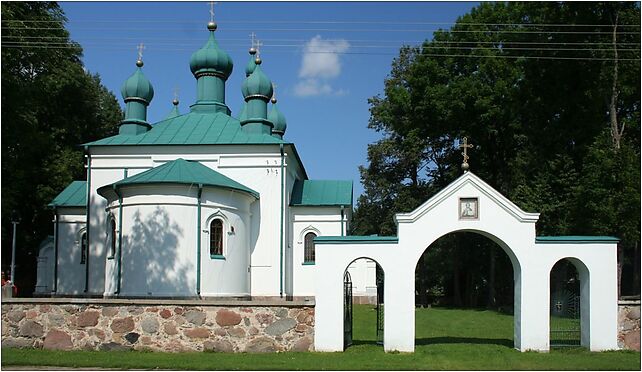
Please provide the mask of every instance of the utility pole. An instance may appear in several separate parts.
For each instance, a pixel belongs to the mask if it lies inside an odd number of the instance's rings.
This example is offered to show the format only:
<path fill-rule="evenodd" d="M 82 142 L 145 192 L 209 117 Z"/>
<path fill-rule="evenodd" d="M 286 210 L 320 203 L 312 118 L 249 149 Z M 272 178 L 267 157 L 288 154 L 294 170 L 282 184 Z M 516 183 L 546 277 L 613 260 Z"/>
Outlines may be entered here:
<path fill-rule="evenodd" d="M 12 285 L 15 285 L 15 269 L 16 247 L 16 236 L 17 224 L 19 224 L 21 220 L 19 215 L 17 211 L 13 210 L 11 216 L 11 222 L 13 225 L 12 251 L 11 270 L 10 278 Z"/>

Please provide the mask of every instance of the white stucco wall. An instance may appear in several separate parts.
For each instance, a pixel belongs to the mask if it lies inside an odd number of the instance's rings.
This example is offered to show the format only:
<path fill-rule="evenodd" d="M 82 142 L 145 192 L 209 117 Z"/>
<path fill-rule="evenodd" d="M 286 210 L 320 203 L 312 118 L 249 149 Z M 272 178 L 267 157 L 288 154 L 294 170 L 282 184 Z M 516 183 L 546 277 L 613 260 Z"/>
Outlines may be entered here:
<path fill-rule="evenodd" d="M 104 199 L 96 193 L 97 188 L 124 178 L 125 168 L 130 176 L 178 158 L 197 161 L 260 193 L 260 201 L 251 205 L 250 210 L 251 222 L 248 226 L 251 257 L 250 277 L 252 296 L 279 296 L 281 290 L 280 277 L 281 180 L 281 156 L 279 146 L 234 145 L 218 146 L 211 146 L 117 146 L 92 148 L 91 211 L 92 226 L 90 234 L 90 243 L 92 254 L 103 258 L 102 262 L 106 262 L 106 216 Z M 295 178 L 303 178 L 303 170 L 286 147 L 283 169 L 296 177 L 284 177 L 283 205 L 287 206 Z M 284 207 L 284 256 L 287 248 L 288 238 L 291 234 L 288 230 L 288 210 Z M 99 269 L 103 279 L 111 275 L 109 262 Z M 100 287 L 104 279 L 95 280 L 95 287 Z"/>
<path fill-rule="evenodd" d="M 383 242 L 335 242 L 317 243 L 317 260 L 315 276 L 316 290 L 315 348 L 319 351 L 339 351 L 343 349 L 343 292 L 342 283 L 345 267 L 356 258 L 366 257 L 376 260 L 382 267 L 385 275 L 384 300 L 386 307 L 384 318 L 384 350 L 414 351 L 415 319 L 414 276 L 417 262 L 427 247 L 440 237 L 452 232 L 463 231 L 476 232 L 488 237 L 505 250 L 513 263 L 515 296 L 514 317 L 515 347 L 522 351 L 530 350 L 545 351 L 549 349 L 549 324 L 550 270 L 557 261 L 566 257 L 576 260 L 582 284 L 582 343 L 594 351 L 617 349 L 616 244 L 595 243 L 535 244 L 535 225 L 539 214 L 524 212 L 469 171 L 411 213 L 397 214 L 398 232 L 398 244 Z M 478 198 L 479 212 L 477 219 L 460 219 L 459 199 Z"/>
<path fill-rule="evenodd" d="M 197 296 L 197 277 L 199 261 L 198 250 L 198 234 L 201 239 L 200 270 L 200 296 L 247 296 L 249 292 L 248 270 L 249 260 L 249 206 L 255 199 L 248 195 L 234 191 L 209 187 L 204 187 L 201 197 L 201 224 L 199 230 L 197 225 L 198 207 L 198 188 L 187 185 L 139 185 L 122 188 L 122 239 L 120 296 L 189 297 Z M 219 218 L 224 221 L 224 246 L 223 259 L 211 259 L 209 252 L 209 221 L 213 218 Z M 116 295 L 118 279 L 118 254 L 112 257 L 108 255 L 106 265 L 106 296 Z M 107 211 L 114 216 L 118 230 L 120 214 L 119 202 L 115 197 Z M 233 225 L 235 233 L 230 233 Z"/>
<path fill-rule="evenodd" d="M 84 208 L 58 208 L 58 228 L 53 240 L 57 240 L 58 247 L 57 268 L 57 277 L 56 294 L 61 295 L 79 295 L 84 294 L 85 285 L 86 265 L 81 263 L 81 236 L 85 229 L 86 219 L 84 212 Z M 56 260 L 52 253 L 52 262 Z M 52 279 L 54 275 L 52 271 Z"/>
<path fill-rule="evenodd" d="M 291 261 L 293 284 L 293 294 L 296 296 L 314 296 L 315 292 L 314 276 L 316 264 L 304 264 L 304 238 L 307 233 L 311 232 L 319 236 L 336 236 L 341 235 L 341 209 L 337 207 L 299 207 L 290 207 L 291 212 L 293 237 Z"/>

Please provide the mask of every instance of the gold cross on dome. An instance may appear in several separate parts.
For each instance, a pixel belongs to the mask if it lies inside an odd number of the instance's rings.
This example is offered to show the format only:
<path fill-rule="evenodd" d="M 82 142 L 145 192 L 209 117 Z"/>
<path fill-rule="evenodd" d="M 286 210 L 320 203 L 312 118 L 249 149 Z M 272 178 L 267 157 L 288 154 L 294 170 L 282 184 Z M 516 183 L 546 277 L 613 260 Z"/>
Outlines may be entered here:
<path fill-rule="evenodd" d="M 260 49 L 263 45 L 263 43 L 259 40 L 257 39 L 255 43 L 255 48 L 257 53 L 256 54 L 258 59 L 260 56 Z"/>
<path fill-rule="evenodd" d="M 256 34 L 253 32 L 249 35 L 251 39 L 251 47 L 254 48 L 255 48 L 256 38 Z"/>
<path fill-rule="evenodd" d="M 469 157 L 467 154 L 467 148 L 471 148 L 475 147 L 471 144 L 468 144 L 467 137 L 463 137 L 463 143 L 458 146 L 463 149 L 463 159 L 462 168 L 464 168 L 464 170 L 467 170 L 469 166 L 468 165 L 468 161 Z"/>
<path fill-rule="evenodd" d="M 214 20 L 214 5 L 217 3 L 213 1 L 211 1 L 209 2 L 210 8 L 209 12 L 210 14 L 210 22 L 213 22 Z"/>
<path fill-rule="evenodd" d="M 179 88 L 180 87 L 176 86 L 174 88 L 174 99 L 177 100 L 178 100 L 179 96 Z"/>
<path fill-rule="evenodd" d="M 142 61 L 143 53 L 143 51 L 145 48 L 144 44 L 142 42 L 137 46 L 138 54 L 138 60 L 141 61 Z"/>

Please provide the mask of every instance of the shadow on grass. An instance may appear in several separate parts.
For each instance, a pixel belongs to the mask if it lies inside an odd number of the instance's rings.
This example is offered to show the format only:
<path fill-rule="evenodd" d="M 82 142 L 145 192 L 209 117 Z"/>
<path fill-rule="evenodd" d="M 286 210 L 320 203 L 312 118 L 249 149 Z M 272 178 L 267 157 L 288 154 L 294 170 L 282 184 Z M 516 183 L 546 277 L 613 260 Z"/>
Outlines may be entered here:
<path fill-rule="evenodd" d="M 514 346 L 513 340 L 507 339 L 480 338 L 472 337 L 433 337 L 431 338 L 419 338 L 415 340 L 415 345 L 423 345 L 446 344 L 490 344 L 504 346 L 509 348 L 513 348 Z"/>
<path fill-rule="evenodd" d="M 352 345 L 356 346 L 357 345 L 378 345 L 376 341 L 372 340 L 353 340 Z M 380 345 L 378 346 L 382 346 L 384 345 Z"/>

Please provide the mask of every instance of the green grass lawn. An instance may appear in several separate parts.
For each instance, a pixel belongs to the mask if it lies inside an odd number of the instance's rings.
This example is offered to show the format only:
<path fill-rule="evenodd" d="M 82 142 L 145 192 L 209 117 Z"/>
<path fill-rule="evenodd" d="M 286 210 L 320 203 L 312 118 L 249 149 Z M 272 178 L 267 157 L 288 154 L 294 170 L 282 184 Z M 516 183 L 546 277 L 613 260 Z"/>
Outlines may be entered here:
<path fill-rule="evenodd" d="M 630 370 L 640 370 L 640 353 L 627 351 L 593 353 L 580 349 L 553 350 L 549 353 L 519 352 L 513 349 L 513 317 L 490 311 L 434 308 L 416 310 L 416 353 L 384 353 L 382 346 L 376 345 L 376 312 L 371 306 L 356 305 L 354 316 L 354 344 L 342 353 L 301 353 L 251 354 L 188 353 L 172 354 L 145 352 L 60 352 L 36 350 L 2 349 L 2 367 L 11 365 L 89 367 L 141 369 L 230 370 L 459 370 Z"/>

